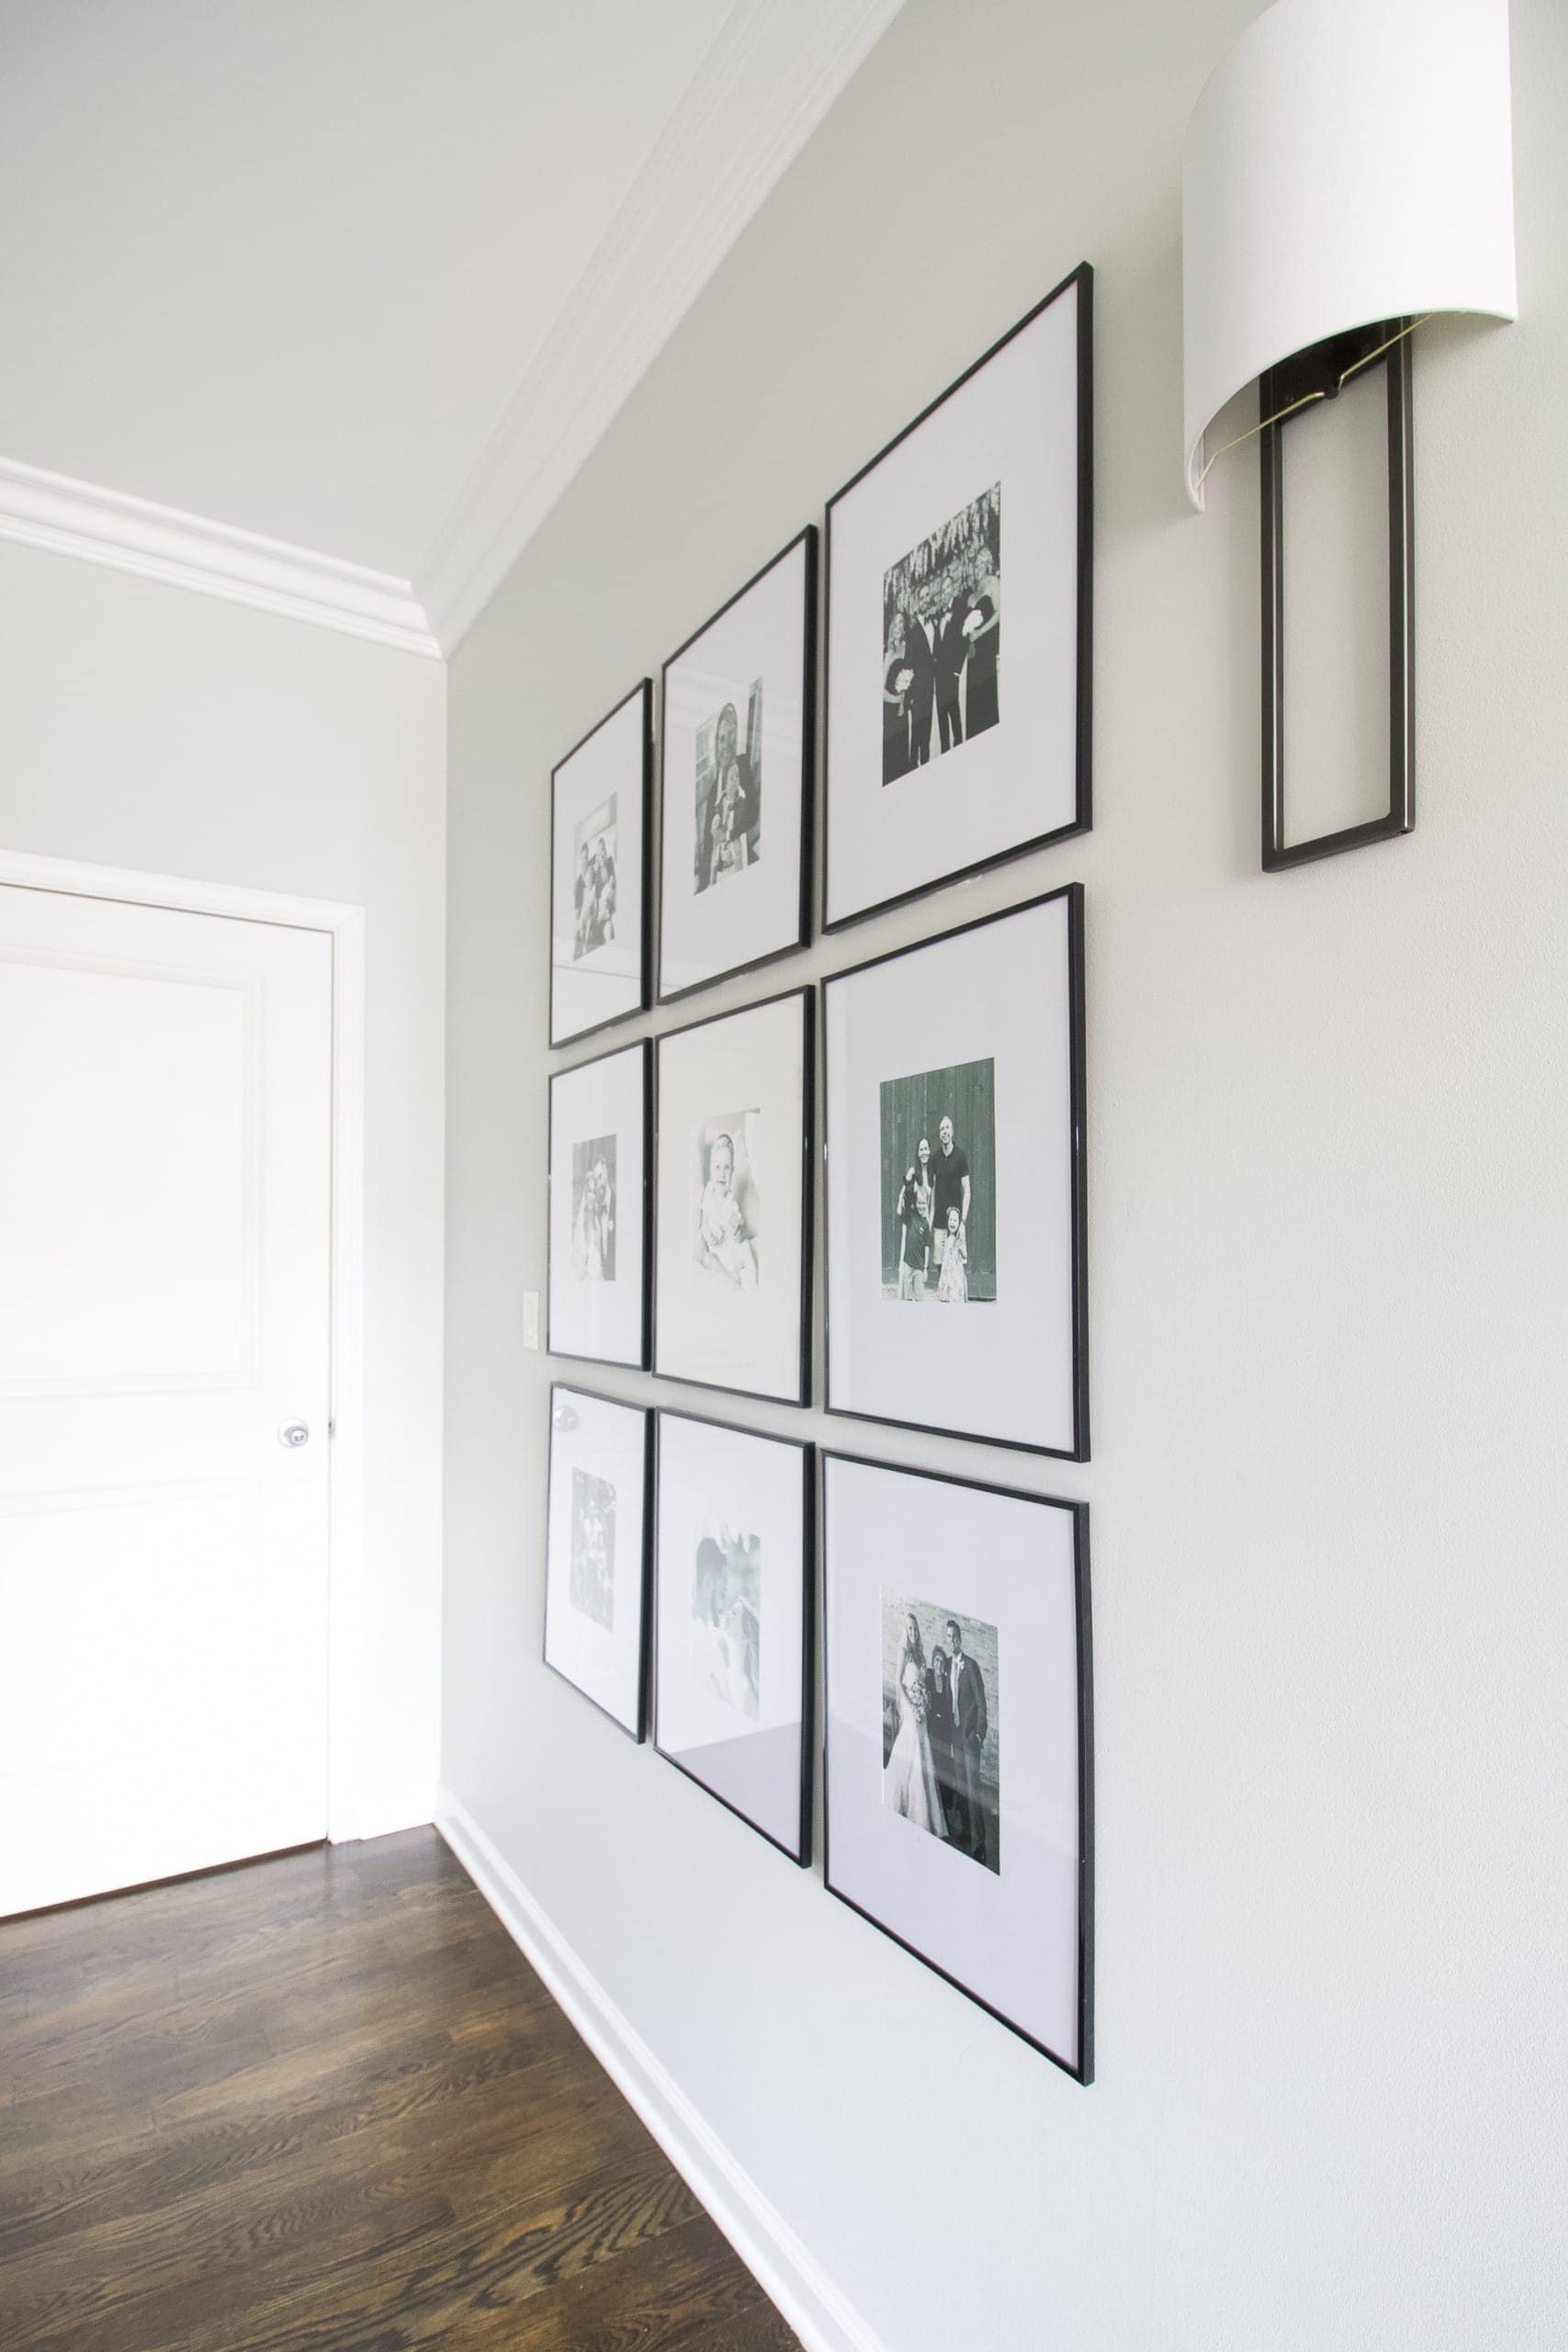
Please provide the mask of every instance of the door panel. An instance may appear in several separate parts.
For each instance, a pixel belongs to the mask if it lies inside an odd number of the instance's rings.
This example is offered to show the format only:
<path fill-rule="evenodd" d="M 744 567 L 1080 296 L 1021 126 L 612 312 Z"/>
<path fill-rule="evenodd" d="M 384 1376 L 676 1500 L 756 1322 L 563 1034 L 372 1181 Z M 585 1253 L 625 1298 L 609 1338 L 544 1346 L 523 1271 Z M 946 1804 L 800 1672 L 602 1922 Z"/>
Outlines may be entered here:
<path fill-rule="evenodd" d="M 325 933 L 0 887 L 0 1913 L 72 1898 L 323 1836 L 326 1819 L 331 1038 L 331 942 Z M 298 1418 L 311 1432 L 301 1449 L 279 1444 L 278 1425 Z"/>

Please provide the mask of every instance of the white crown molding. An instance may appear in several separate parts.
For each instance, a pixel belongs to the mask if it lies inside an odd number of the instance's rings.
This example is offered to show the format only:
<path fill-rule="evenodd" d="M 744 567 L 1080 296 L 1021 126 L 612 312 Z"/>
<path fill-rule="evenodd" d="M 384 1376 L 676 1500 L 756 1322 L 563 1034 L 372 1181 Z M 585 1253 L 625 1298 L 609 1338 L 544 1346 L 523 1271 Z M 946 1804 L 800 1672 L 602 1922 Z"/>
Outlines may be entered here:
<path fill-rule="evenodd" d="M 409 582 L 141 499 L 0 458 L 0 537 L 80 559 L 437 659 L 442 652 Z"/>
<path fill-rule="evenodd" d="M 747 2172 L 593 1975 L 477 1822 L 447 1788 L 438 1791 L 434 1825 L 560 2007 L 807 2348 L 807 2352 L 888 2352 L 888 2348 Z"/>
<path fill-rule="evenodd" d="M 454 649 L 769 192 L 902 6 L 902 0 L 737 0 L 462 487 L 417 574 L 416 588 L 445 652 Z"/>

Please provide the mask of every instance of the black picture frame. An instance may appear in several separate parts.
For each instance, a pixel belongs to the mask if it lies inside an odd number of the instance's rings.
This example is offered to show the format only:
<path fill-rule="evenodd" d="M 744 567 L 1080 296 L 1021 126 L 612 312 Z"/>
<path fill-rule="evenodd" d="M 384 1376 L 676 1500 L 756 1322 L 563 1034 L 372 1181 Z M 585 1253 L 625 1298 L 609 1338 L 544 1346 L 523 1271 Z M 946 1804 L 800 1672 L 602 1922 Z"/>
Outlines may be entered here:
<path fill-rule="evenodd" d="M 823 1690 L 823 1879 L 825 1890 L 1078 2084 L 1088 2087 L 1094 2080 L 1094 1984 L 1095 1932 L 1093 1680 L 1089 1508 L 1087 1503 L 824 1448 L 818 1448 L 818 1549 L 823 1587 L 820 1630 Z M 1077 1804 L 1076 2063 L 1056 2052 L 832 1882 L 831 1691 L 829 1648 L 832 1566 L 828 1497 L 829 1474 L 836 1462 L 1066 1513 L 1072 1523 L 1076 1646 Z"/>
<path fill-rule="evenodd" d="M 1092 829 L 1093 386 L 1093 267 L 1086 260 L 1071 271 L 833 493 L 826 507 L 822 608 L 824 705 L 829 718 L 822 750 L 823 799 L 820 930 L 828 937 L 894 908 L 915 902 L 950 886 Z M 832 616 L 834 509 L 1071 288 L 1077 291 L 1076 438 L 1077 488 L 1076 524 L 1075 808 L 1070 820 L 1052 826 L 832 916 L 829 869 L 832 831 Z"/>
<path fill-rule="evenodd" d="M 814 522 L 807 525 L 689 636 L 662 663 L 660 674 L 660 762 L 659 951 L 654 1001 L 660 1007 L 686 1001 L 705 989 L 756 972 L 804 948 L 810 940 L 817 765 L 816 742 L 819 533 Z M 684 985 L 666 988 L 665 860 L 671 832 L 668 822 L 670 673 L 698 642 L 800 549 L 803 553 L 802 642 L 800 659 L 802 726 L 800 771 L 797 782 L 799 807 L 798 910 L 795 936 L 748 958 L 726 966 Z M 770 794 L 778 787 L 770 775 L 766 783 Z"/>
<path fill-rule="evenodd" d="M 653 1236 L 651 1256 L 653 1284 L 651 1366 L 654 1376 L 683 1385 L 764 1403 L 807 1407 L 810 1403 L 815 1216 L 814 1212 L 817 1039 L 817 990 L 813 983 L 806 983 L 742 1006 L 708 1014 L 661 1032 L 653 1039 L 655 1057 L 653 1131 Z M 659 1146 L 663 1090 L 662 1057 L 666 1046 L 698 1031 L 796 1000 L 800 1001 L 802 1023 L 802 1143 L 798 1379 L 794 1393 L 749 1388 L 726 1381 L 704 1379 L 685 1371 L 661 1367 L 659 1356 L 660 1313 L 660 1254 L 661 1190 L 659 1170 Z"/>
<path fill-rule="evenodd" d="M 648 1010 L 651 990 L 653 765 L 652 680 L 646 676 L 588 729 L 552 767 L 550 784 L 549 907 L 547 935 L 549 956 L 548 1045 L 551 1051 L 581 1044 Z M 639 930 L 636 999 L 602 1019 L 558 1030 L 556 868 L 558 797 L 562 774 L 598 734 L 641 697 L 639 806 L 640 815 L 639 870 L 629 899 L 637 909 Z"/>
<path fill-rule="evenodd" d="M 653 1408 L 563 1382 L 550 1383 L 545 1517 L 545 1589 L 540 1658 L 545 1667 L 615 1724 L 622 1734 L 639 1746 L 647 1739 L 649 1719 L 649 1664 L 653 1560 L 653 1482 L 655 1469 Z M 637 1707 L 635 1729 L 549 1657 L 550 1629 L 549 1586 L 551 1519 L 553 1507 L 558 1398 L 575 1397 L 643 1419 L 642 1447 L 643 1513 L 638 1601 Z"/>
<path fill-rule="evenodd" d="M 612 1047 L 604 1054 L 589 1056 L 548 1074 L 547 1090 L 547 1236 L 550 1245 L 547 1259 L 545 1351 L 561 1361 L 599 1363 L 646 1373 L 651 1362 L 652 1238 L 653 1061 L 652 1040 L 645 1038 L 627 1047 Z M 553 1217 L 556 1174 L 556 1089 L 561 1083 L 622 1052 L 641 1053 L 642 1182 L 638 1222 L 641 1238 L 640 1337 L 637 1358 L 594 1354 L 560 1346 L 556 1331 Z"/>
<path fill-rule="evenodd" d="M 1069 1447 L 1041 1444 L 988 1431 L 874 1412 L 832 1402 L 832 1223 L 830 1193 L 824 1204 L 824 1410 L 830 1416 L 941 1436 L 950 1436 L 1041 1457 L 1083 1462 L 1090 1458 L 1088 1267 L 1087 1075 L 1084 886 L 1072 882 L 823 976 L 821 983 L 821 1063 L 823 1073 L 823 1159 L 829 1165 L 831 1089 L 828 1034 L 829 991 L 837 985 L 867 972 L 1065 899 L 1067 908 L 1068 1058 L 1070 1142 L 1070 1301 L 1073 1442 Z"/>
<path fill-rule="evenodd" d="M 660 1406 L 655 1409 L 653 1443 L 654 1484 L 650 1518 L 654 1553 L 653 1579 L 648 1645 L 652 1693 L 650 1743 L 664 1759 L 802 1870 L 810 1869 L 813 1860 L 816 1661 L 819 1478 L 815 1443 L 736 1425 L 711 1417 Z M 662 1476 L 662 1429 L 669 1421 L 680 1421 L 759 1442 L 792 1448 L 799 1454 L 802 1481 L 802 1599 L 799 1804 L 798 1839 L 794 1847 L 787 1845 L 662 1744 L 659 1736 L 660 1507 Z"/>

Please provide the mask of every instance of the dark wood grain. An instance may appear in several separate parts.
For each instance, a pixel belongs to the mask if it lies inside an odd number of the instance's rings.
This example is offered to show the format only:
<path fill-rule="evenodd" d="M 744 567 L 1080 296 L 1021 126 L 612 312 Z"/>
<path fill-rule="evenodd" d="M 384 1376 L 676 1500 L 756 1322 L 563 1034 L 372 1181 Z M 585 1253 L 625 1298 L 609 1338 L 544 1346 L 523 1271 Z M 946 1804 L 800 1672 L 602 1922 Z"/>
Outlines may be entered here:
<path fill-rule="evenodd" d="M 360 1846 L 325 1848 L 0 1925 L 0 2345 L 10 2352 L 789 2352 L 797 2341 L 634 2116 L 434 1832 L 416 1832 Z"/>

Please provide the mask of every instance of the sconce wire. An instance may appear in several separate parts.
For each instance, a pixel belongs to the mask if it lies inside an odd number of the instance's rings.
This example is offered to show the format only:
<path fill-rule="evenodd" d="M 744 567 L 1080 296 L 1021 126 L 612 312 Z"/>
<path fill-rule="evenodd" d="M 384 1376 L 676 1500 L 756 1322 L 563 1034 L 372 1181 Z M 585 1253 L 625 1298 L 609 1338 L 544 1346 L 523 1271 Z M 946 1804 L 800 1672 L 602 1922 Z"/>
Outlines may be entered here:
<path fill-rule="evenodd" d="M 1320 388 L 1308 392 L 1226 443 L 1208 458 L 1195 485 L 1201 491 L 1209 472 L 1223 456 L 1308 405 L 1329 396 Z M 1353 376 L 1374 362 L 1436 314 L 1427 313 L 1414 319 L 1373 350 L 1359 357 L 1339 376 L 1335 393 L 1341 391 Z"/>

